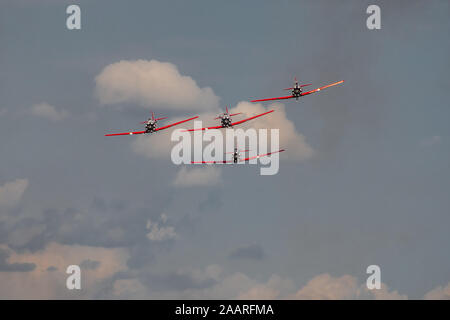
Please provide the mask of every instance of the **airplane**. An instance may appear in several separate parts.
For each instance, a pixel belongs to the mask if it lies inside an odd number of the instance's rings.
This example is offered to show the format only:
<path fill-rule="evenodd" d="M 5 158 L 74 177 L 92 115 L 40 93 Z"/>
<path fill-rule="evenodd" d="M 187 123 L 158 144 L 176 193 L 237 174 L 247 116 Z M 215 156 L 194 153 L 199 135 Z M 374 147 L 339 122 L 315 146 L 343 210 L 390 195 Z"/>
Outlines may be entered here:
<path fill-rule="evenodd" d="M 217 126 L 202 128 L 183 130 L 186 131 L 209 130 L 211 129 L 230 128 L 234 126 L 242 123 L 262 116 L 270 113 L 274 111 L 275 110 L 271 110 L 267 112 L 245 119 L 234 122 L 232 122 L 231 117 L 242 113 L 239 113 L 229 114 L 228 107 L 226 107 L 226 112 L 225 112 L 214 119 L 220 119 L 221 123 L 219 126 Z"/>
<path fill-rule="evenodd" d="M 262 157 L 271 155 L 272 154 L 279 153 L 285 151 L 285 149 L 281 149 L 277 151 L 250 157 L 244 158 L 245 159 L 240 159 L 240 153 L 242 152 L 251 151 L 249 150 L 239 150 L 236 148 L 234 148 L 234 151 L 226 154 L 232 154 L 232 159 L 230 160 L 214 161 L 200 161 L 194 162 L 196 161 L 191 161 L 192 164 L 220 164 L 233 163 L 235 164 L 239 162 L 243 162 Z"/>
<path fill-rule="evenodd" d="M 196 119 L 199 116 L 197 116 L 187 119 L 174 123 L 161 127 L 157 127 L 156 125 L 159 120 L 167 119 L 167 117 L 155 118 L 153 111 L 152 113 L 152 117 L 150 118 L 146 121 L 139 123 L 141 124 L 145 124 L 145 130 L 143 131 L 130 132 L 120 133 L 107 134 L 104 136 L 112 136 L 127 135 L 144 134 L 149 133 L 153 133 L 182 123 Z"/>
<path fill-rule="evenodd" d="M 280 100 L 294 98 L 298 101 L 301 96 L 309 95 L 310 94 L 321 91 L 321 90 L 340 84 L 344 82 L 344 80 L 339 81 L 319 88 L 309 91 L 305 92 L 304 93 L 302 88 L 310 85 L 312 84 L 307 84 L 299 85 L 299 84 L 296 78 L 294 80 L 295 82 L 294 87 L 283 89 L 286 90 L 291 90 L 291 95 L 287 96 L 272 98 L 253 100 L 250 102 L 258 102 L 276 100 Z"/>

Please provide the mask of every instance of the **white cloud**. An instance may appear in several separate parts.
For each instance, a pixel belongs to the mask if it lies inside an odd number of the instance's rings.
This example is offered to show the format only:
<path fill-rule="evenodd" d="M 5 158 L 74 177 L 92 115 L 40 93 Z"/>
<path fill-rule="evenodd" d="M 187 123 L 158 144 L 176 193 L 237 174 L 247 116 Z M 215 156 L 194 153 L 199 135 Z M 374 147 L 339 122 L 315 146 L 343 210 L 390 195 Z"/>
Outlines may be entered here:
<path fill-rule="evenodd" d="M 157 241 L 157 242 L 174 239 L 178 236 L 177 235 L 173 226 L 164 226 L 167 222 L 168 216 L 164 213 L 163 213 L 160 218 L 160 222 L 153 222 L 149 219 L 147 223 L 146 229 L 150 231 L 147 234 L 147 238 L 153 241 Z"/>
<path fill-rule="evenodd" d="M 295 299 L 316 300 L 353 299 L 357 296 L 357 292 L 359 288 L 356 278 L 346 275 L 337 278 L 333 277 L 328 274 L 321 274 L 312 279 L 291 297 Z"/>
<path fill-rule="evenodd" d="M 294 286 L 292 281 L 288 279 L 284 279 L 278 275 L 273 274 L 266 283 L 256 285 L 252 287 L 246 291 L 242 293 L 238 294 L 237 299 L 250 300 L 265 300 L 276 299 L 280 297 L 280 295 L 293 290 Z"/>
<path fill-rule="evenodd" d="M 450 300 L 450 283 L 448 283 L 445 287 L 439 286 L 425 294 L 424 299 L 433 300 Z"/>
<path fill-rule="evenodd" d="M 240 272 L 237 272 L 230 275 L 223 275 L 215 273 L 211 274 L 209 266 L 205 269 L 195 269 L 193 270 L 185 269 L 178 270 L 174 273 L 178 275 L 183 275 L 188 278 L 195 285 L 191 288 L 187 288 L 182 290 L 160 290 L 149 292 L 145 298 L 156 299 L 231 299 L 236 297 L 240 294 L 245 292 L 257 284 L 257 283 L 246 275 Z M 212 285 L 204 287 L 198 284 L 207 283 L 212 283 Z M 220 267 L 213 267 L 221 270 Z"/>
<path fill-rule="evenodd" d="M 285 154 L 283 155 L 286 160 L 295 161 L 304 160 L 311 157 L 314 152 L 311 146 L 308 145 L 304 136 L 297 131 L 292 121 L 287 118 L 284 105 L 280 103 L 274 103 L 269 106 L 269 108 L 265 108 L 262 104 L 258 104 L 241 101 L 232 110 L 233 113 L 238 112 L 242 112 L 247 117 L 256 115 L 274 109 L 274 112 L 243 124 L 242 127 L 260 129 L 279 129 L 280 137 L 280 148 L 285 148 L 286 150 Z M 235 120 L 239 120 L 237 115 Z"/>
<path fill-rule="evenodd" d="M 113 104 L 129 102 L 136 103 L 145 108 L 161 108 L 191 110 L 205 110 L 217 108 L 219 99 L 210 87 L 200 88 L 194 80 L 188 76 L 181 75 L 175 65 L 170 63 L 153 60 L 136 60 L 132 61 L 126 60 L 107 65 L 95 79 L 96 85 L 95 92 L 101 104 Z"/>
<path fill-rule="evenodd" d="M 224 275 L 220 267 L 216 266 L 212 269 L 217 269 L 221 272 L 216 272 L 212 277 L 211 272 L 207 272 L 209 267 L 204 270 L 200 269 L 188 270 L 178 270 L 177 273 L 187 274 L 197 283 L 201 283 L 209 279 L 214 279 L 212 286 L 187 288 L 182 290 L 165 290 L 153 292 L 148 292 L 146 298 L 150 297 L 162 299 L 248 299 L 252 300 L 277 299 L 327 300 L 364 299 L 407 299 L 407 295 L 402 295 L 395 291 L 390 291 L 386 285 L 382 283 L 382 288 L 378 290 L 367 290 L 365 283 L 360 284 L 354 276 L 346 275 L 339 277 L 334 277 L 328 274 L 321 274 L 313 278 L 304 286 L 297 290 L 295 284 L 291 279 L 282 277 L 276 274 L 272 274 L 266 282 L 261 282 L 251 278 L 244 273 L 238 272 L 227 275 Z"/>
<path fill-rule="evenodd" d="M 364 289 L 363 289 L 366 295 L 369 294 L 369 298 L 371 293 L 372 298 L 376 300 L 404 300 L 408 299 L 407 295 L 401 294 L 396 290 L 391 291 L 389 287 L 385 284 L 381 282 L 381 288 L 377 290 L 371 290 L 369 291 L 365 285 Z"/>
<path fill-rule="evenodd" d="M 170 153 L 171 155 L 171 150 L 175 143 L 170 141 L 171 130 L 169 129 L 163 131 L 152 134 L 145 134 L 138 136 L 134 136 L 130 137 L 132 141 L 131 142 L 131 146 L 132 150 L 136 153 L 144 156 L 150 159 L 166 159 L 171 162 Z M 177 120 L 170 120 L 170 123 Z"/>
<path fill-rule="evenodd" d="M 126 249 L 122 248 L 108 248 L 74 245 L 64 245 L 52 242 L 42 250 L 35 252 L 26 251 L 22 253 L 17 253 L 13 252 L 9 258 L 9 263 L 33 263 L 37 266 L 30 272 L 0 272 L 0 299 L 52 299 L 95 298 L 98 291 L 103 289 L 101 282 L 119 272 L 127 269 L 126 262 L 129 257 Z M 71 264 L 79 265 L 85 260 L 99 261 L 98 267 L 94 269 L 90 268 L 82 268 L 82 290 L 67 290 L 65 285 L 67 277 L 66 268 Z"/>
<path fill-rule="evenodd" d="M 33 115 L 49 119 L 53 121 L 60 121 L 66 119 L 69 115 L 68 111 L 64 110 L 59 110 L 57 109 L 53 106 L 45 102 L 37 104 L 36 104 L 31 107 L 31 112 Z"/>
<path fill-rule="evenodd" d="M 368 290 L 366 284 L 359 284 L 356 278 L 350 275 L 346 275 L 339 277 L 334 277 L 325 273 L 326 274 L 321 274 L 313 278 L 303 287 L 289 298 L 295 299 L 308 300 L 335 300 L 358 299 L 396 300 L 407 299 L 407 295 L 402 295 L 395 291 L 390 291 L 386 284 L 382 283 L 380 289 Z"/>
<path fill-rule="evenodd" d="M 10 182 L 6 182 L 4 185 L 0 186 L 0 205 L 10 206 L 14 206 L 19 202 L 29 183 L 27 179 L 17 179 Z"/>
<path fill-rule="evenodd" d="M 183 166 L 178 172 L 173 183 L 174 185 L 179 187 L 198 186 L 208 186 L 215 185 L 219 183 L 221 179 L 221 168 L 216 167 L 212 165 L 205 165 L 207 166 L 189 169 Z"/>
<path fill-rule="evenodd" d="M 355 276 L 345 275 L 338 277 L 334 277 L 328 274 L 321 274 L 313 278 L 304 286 L 295 292 L 295 287 L 292 280 L 273 274 L 266 283 L 255 283 L 244 291 L 237 295 L 237 299 L 289 299 L 312 300 L 334 300 L 357 299 L 369 299 L 396 300 L 407 299 L 407 296 L 400 294 L 396 291 L 390 291 L 386 284 L 382 283 L 381 289 L 377 290 L 368 290 L 365 284 L 359 284 Z M 251 283 L 247 280 L 247 284 Z"/>
<path fill-rule="evenodd" d="M 144 297 L 148 296 L 148 289 L 138 279 L 134 278 L 128 279 L 119 279 L 114 281 L 113 288 L 113 295 L 118 298 L 131 299 L 141 299 Z"/>
<path fill-rule="evenodd" d="M 237 299 L 242 300 L 271 300 L 275 299 L 279 296 L 280 292 L 278 290 L 268 287 L 264 285 L 257 285 L 246 292 L 238 296 Z"/>

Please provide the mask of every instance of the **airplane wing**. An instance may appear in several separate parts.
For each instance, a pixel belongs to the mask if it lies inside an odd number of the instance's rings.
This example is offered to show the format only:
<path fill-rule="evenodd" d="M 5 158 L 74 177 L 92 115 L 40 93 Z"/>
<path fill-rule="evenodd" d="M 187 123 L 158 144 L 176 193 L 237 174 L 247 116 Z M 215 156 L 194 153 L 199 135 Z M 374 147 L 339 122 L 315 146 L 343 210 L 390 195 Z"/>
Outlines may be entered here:
<path fill-rule="evenodd" d="M 340 84 L 344 82 L 344 80 L 342 80 L 337 82 L 318 88 L 307 92 L 301 93 L 301 96 L 309 95 L 310 94 L 321 91 L 322 90 L 330 87 L 333 86 Z"/>
<path fill-rule="evenodd" d="M 207 130 L 214 129 L 218 129 L 222 128 L 221 124 L 220 126 L 208 127 L 205 128 L 191 129 L 184 130 L 184 132 L 189 131 L 189 132 L 194 131 Z"/>
<path fill-rule="evenodd" d="M 202 161 L 194 162 L 196 161 L 191 161 L 192 164 L 214 164 L 225 163 L 223 164 L 233 162 L 233 160 L 223 160 L 221 161 Z"/>
<path fill-rule="evenodd" d="M 251 102 L 259 102 L 275 100 L 280 100 L 294 98 L 294 96 L 292 95 L 288 96 L 272 98 L 262 99 L 254 100 L 249 101 Z"/>
<path fill-rule="evenodd" d="M 306 92 L 300 94 L 300 96 L 303 96 L 308 95 L 313 93 L 318 92 L 324 89 L 340 84 L 344 82 L 344 80 L 343 80 L 336 82 L 319 88 Z M 276 100 L 280 100 L 294 98 L 294 96 L 292 95 L 290 96 L 279 97 L 273 98 L 261 99 L 255 100 L 251 100 L 251 102 L 259 102 Z M 303 85 L 301 86 L 305 86 L 307 85 Z M 311 84 L 306 84 L 309 85 Z M 289 89 L 291 88 L 286 88 Z"/>
<path fill-rule="evenodd" d="M 255 156 L 246 158 L 245 159 L 241 159 L 238 161 L 242 162 L 250 160 L 257 158 L 258 158 L 271 155 L 272 154 L 273 154 L 285 151 L 285 149 L 283 149 L 273 152 L 268 152 L 270 153 Z"/>
<path fill-rule="evenodd" d="M 193 120 L 199 117 L 197 116 L 187 119 L 174 123 L 161 127 L 155 129 L 157 130 L 154 131 L 157 131 L 165 129 L 173 126 L 178 125 L 185 122 Z"/>
<path fill-rule="evenodd" d="M 104 136 L 115 136 L 124 135 L 128 135 L 143 134 L 147 132 L 145 131 L 139 131 L 137 132 L 129 132 L 121 133 L 107 134 Z"/>
<path fill-rule="evenodd" d="M 257 118 L 262 116 L 273 112 L 275 110 L 270 110 L 270 111 L 254 116 L 253 116 L 249 118 L 238 121 L 231 124 L 232 126 L 237 125 L 250 120 Z"/>
<path fill-rule="evenodd" d="M 177 125 L 197 118 L 199 117 L 197 116 L 195 117 L 194 117 L 184 120 L 174 123 L 161 127 L 155 129 L 155 132 L 161 130 Z M 113 136 L 128 135 L 143 134 L 147 132 L 145 131 L 139 131 L 135 132 L 129 132 L 121 133 L 107 134 L 104 136 Z"/>

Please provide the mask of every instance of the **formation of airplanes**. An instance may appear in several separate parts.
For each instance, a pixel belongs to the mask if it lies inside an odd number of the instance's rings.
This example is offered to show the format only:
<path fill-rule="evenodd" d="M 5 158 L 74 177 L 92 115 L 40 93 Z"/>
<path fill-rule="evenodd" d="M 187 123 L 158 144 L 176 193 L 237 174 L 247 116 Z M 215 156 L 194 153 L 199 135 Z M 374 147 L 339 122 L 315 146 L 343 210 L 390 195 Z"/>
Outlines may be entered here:
<path fill-rule="evenodd" d="M 141 131 L 136 131 L 106 134 L 105 136 L 137 135 L 142 134 L 150 134 L 197 119 L 198 116 L 193 117 L 159 127 L 157 126 L 157 122 L 168 118 L 166 117 L 155 118 L 153 111 L 151 117 L 147 120 L 140 123 L 145 125 L 145 129 Z M 294 80 L 294 86 L 283 90 L 290 90 L 291 94 L 287 96 L 251 100 L 252 103 L 268 101 L 291 99 L 294 98 L 298 101 L 300 97 L 319 92 L 327 88 L 341 84 L 345 81 L 343 80 L 336 82 L 308 91 L 304 92 L 303 88 L 313 84 L 301 84 L 301 86 L 295 77 Z M 189 129 L 184 131 L 191 131 L 217 129 L 226 128 L 230 128 L 243 123 L 272 113 L 275 110 L 271 110 L 254 116 L 233 122 L 232 117 L 242 114 L 240 113 L 236 113 L 230 114 L 227 106 L 225 112 L 216 117 L 215 120 L 220 120 L 220 124 L 216 126 L 201 128 Z M 197 165 L 197 163 L 206 164 L 232 163 L 245 162 L 257 158 L 268 156 L 285 151 L 284 149 L 241 159 L 240 154 L 249 150 L 238 150 L 236 147 L 232 153 L 232 159 L 219 161 L 212 161 L 190 162 Z"/>

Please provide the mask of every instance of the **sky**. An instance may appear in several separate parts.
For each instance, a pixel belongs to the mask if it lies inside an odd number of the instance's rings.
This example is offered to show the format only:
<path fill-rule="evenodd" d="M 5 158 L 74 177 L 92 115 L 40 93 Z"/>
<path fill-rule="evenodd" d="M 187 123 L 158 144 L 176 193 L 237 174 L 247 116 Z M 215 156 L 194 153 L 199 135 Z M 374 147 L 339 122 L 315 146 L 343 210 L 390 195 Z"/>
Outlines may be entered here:
<path fill-rule="evenodd" d="M 0 6 L 0 299 L 196 299 L 200 298 L 299 299 L 450 299 L 450 223 L 449 108 L 450 4 L 446 1 L 216 1 L 110 1 L 2 0 Z M 243 128 L 280 128 L 280 146 L 287 149 L 280 157 L 280 171 L 274 176 L 261 176 L 257 165 L 195 167 L 171 163 L 171 129 L 151 136 L 103 137 L 106 133 L 139 130 L 152 111 L 173 120 L 197 115 L 208 124 L 225 106 L 248 115 L 273 109 L 275 113 L 246 124 Z M 296 78 L 315 87 L 344 79 L 345 83 L 295 101 L 255 104 L 250 99 L 279 96 Z M 82 290 L 66 289 L 66 267 L 79 264 L 82 272 Z M 66 7 L 77 3 L 81 9 L 81 30 L 66 29 Z M 367 266 L 380 266 L 382 287 L 379 291 L 366 289 Z M 373 3 L 381 8 L 381 30 L 368 30 L 366 8 Z"/>

